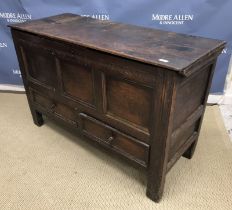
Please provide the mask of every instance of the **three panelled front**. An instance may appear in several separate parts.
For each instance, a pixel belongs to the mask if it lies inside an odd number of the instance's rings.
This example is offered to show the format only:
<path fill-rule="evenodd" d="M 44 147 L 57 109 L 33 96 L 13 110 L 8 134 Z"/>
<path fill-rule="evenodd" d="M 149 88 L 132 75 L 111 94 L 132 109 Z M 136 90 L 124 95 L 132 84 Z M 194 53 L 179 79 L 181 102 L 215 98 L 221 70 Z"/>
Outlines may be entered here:
<path fill-rule="evenodd" d="M 94 50 L 79 46 L 75 46 L 61 41 L 56 41 L 49 39 L 18 31 L 13 31 L 13 34 L 17 50 L 22 61 L 21 67 L 25 85 L 28 89 L 28 92 L 31 104 L 44 114 L 50 114 L 79 129 L 81 133 L 143 166 L 146 167 L 148 163 L 149 144 L 151 120 L 150 115 L 152 111 L 153 102 L 154 77 L 149 72 L 150 66 L 137 62 L 124 59 Z M 145 67 L 147 71 L 143 71 Z"/>

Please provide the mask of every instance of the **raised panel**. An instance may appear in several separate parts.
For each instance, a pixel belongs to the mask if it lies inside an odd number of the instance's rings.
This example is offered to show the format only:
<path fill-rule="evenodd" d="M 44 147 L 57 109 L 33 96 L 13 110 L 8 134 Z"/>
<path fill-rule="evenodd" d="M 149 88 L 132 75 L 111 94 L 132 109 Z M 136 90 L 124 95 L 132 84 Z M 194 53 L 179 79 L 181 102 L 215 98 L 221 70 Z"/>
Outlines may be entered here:
<path fill-rule="evenodd" d="M 62 82 L 63 90 L 64 93 L 74 99 L 87 103 L 91 105 L 94 105 L 94 84 L 92 71 L 90 68 L 80 64 L 73 61 L 69 61 L 63 60 L 59 60 L 60 65 L 59 66 L 61 73 L 61 78 Z"/>
<path fill-rule="evenodd" d="M 149 127 L 151 113 L 152 97 L 152 89 L 135 84 L 122 80 L 117 79 L 110 77 L 106 77 L 106 110 L 107 114 L 119 119 L 119 120 L 128 122 L 135 126 L 148 131 Z"/>
<path fill-rule="evenodd" d="M 21 48 L 23 52 L 24 60 L 26 68 L 27 73 L 29 77 L 38 82 L 47 86 L 54 87 L 56 87 L 57 78 L 56 69 L 56 65 L 55 58 L 50 52 L 43 49 L 33 47 L 29 45 Z"/>

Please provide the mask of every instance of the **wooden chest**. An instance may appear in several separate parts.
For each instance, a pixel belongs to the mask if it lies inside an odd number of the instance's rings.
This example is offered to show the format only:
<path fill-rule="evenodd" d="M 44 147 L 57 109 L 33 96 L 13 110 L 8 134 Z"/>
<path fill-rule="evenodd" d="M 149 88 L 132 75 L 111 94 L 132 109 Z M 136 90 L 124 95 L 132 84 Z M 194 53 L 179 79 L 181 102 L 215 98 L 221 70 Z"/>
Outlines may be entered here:
<path fill-rule="evenodd" d="M 148 177 L 147 196 L 157 202 L 162 196 L 166 174 L 178 159 L 182 156 L 191 158 L 194 152 L 199 134 L 208 94 L 217 57 L 225 46 L 225 42 L 222 41 L 129 25 L 97 20 L 72 14 L 63 14 L 29 22 L 11 25 L 11 29 L 29 104 L 34 123 L 40 127 L 43 123 L 42 114 L 50 117 L 77 131 L 108 150 L 145 169 Z"/>

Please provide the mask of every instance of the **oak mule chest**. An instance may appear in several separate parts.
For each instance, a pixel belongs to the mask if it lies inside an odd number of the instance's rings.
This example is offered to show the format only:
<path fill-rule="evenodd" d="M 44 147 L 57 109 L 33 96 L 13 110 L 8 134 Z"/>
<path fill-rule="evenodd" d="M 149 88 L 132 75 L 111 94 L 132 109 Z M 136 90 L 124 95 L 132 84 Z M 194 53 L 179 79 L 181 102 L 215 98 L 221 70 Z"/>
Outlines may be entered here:
<path fill-rule="evenodd" d="M 23 23 L 10 25 L 31 113 L 35 124 L 39 126 L 43 125 L 43 114 L 77 131 L 84 136 L 110 151 L 145 169 L 147 174 L 147 196 L 158 203 L 162 195 L 166 174 L 181 156 L 191 158 L 196 147 L 216 60 L 225 45 L 223 41 L 151 29 L 107 21 L 103 21 L 72 14 L 59 15 Z"/>

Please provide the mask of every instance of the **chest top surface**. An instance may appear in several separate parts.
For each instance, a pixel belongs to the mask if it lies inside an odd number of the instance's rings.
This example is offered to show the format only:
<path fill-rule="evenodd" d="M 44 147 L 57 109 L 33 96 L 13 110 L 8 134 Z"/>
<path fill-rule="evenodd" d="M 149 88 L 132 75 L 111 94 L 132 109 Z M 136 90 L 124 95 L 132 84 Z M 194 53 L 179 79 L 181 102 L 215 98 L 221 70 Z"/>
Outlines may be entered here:
<path fill-rule="evenodd" d="M 83 17 L 73 14 L 66 13 L 64 14 L 18 24 L 11 25 L 10 27 L 19 30 L 55 39 L 60 40 L 79 45 L 98 50 L 115 55 L 162 67 L 179 72 L 182 72 L 194 63 L 216 52 L 220 52 L 224 48 L 225 44 L 224 41 L 200 37 L 170 32 L 148 28 L 108 21 L 102 21 L 87 17 Z"/>

